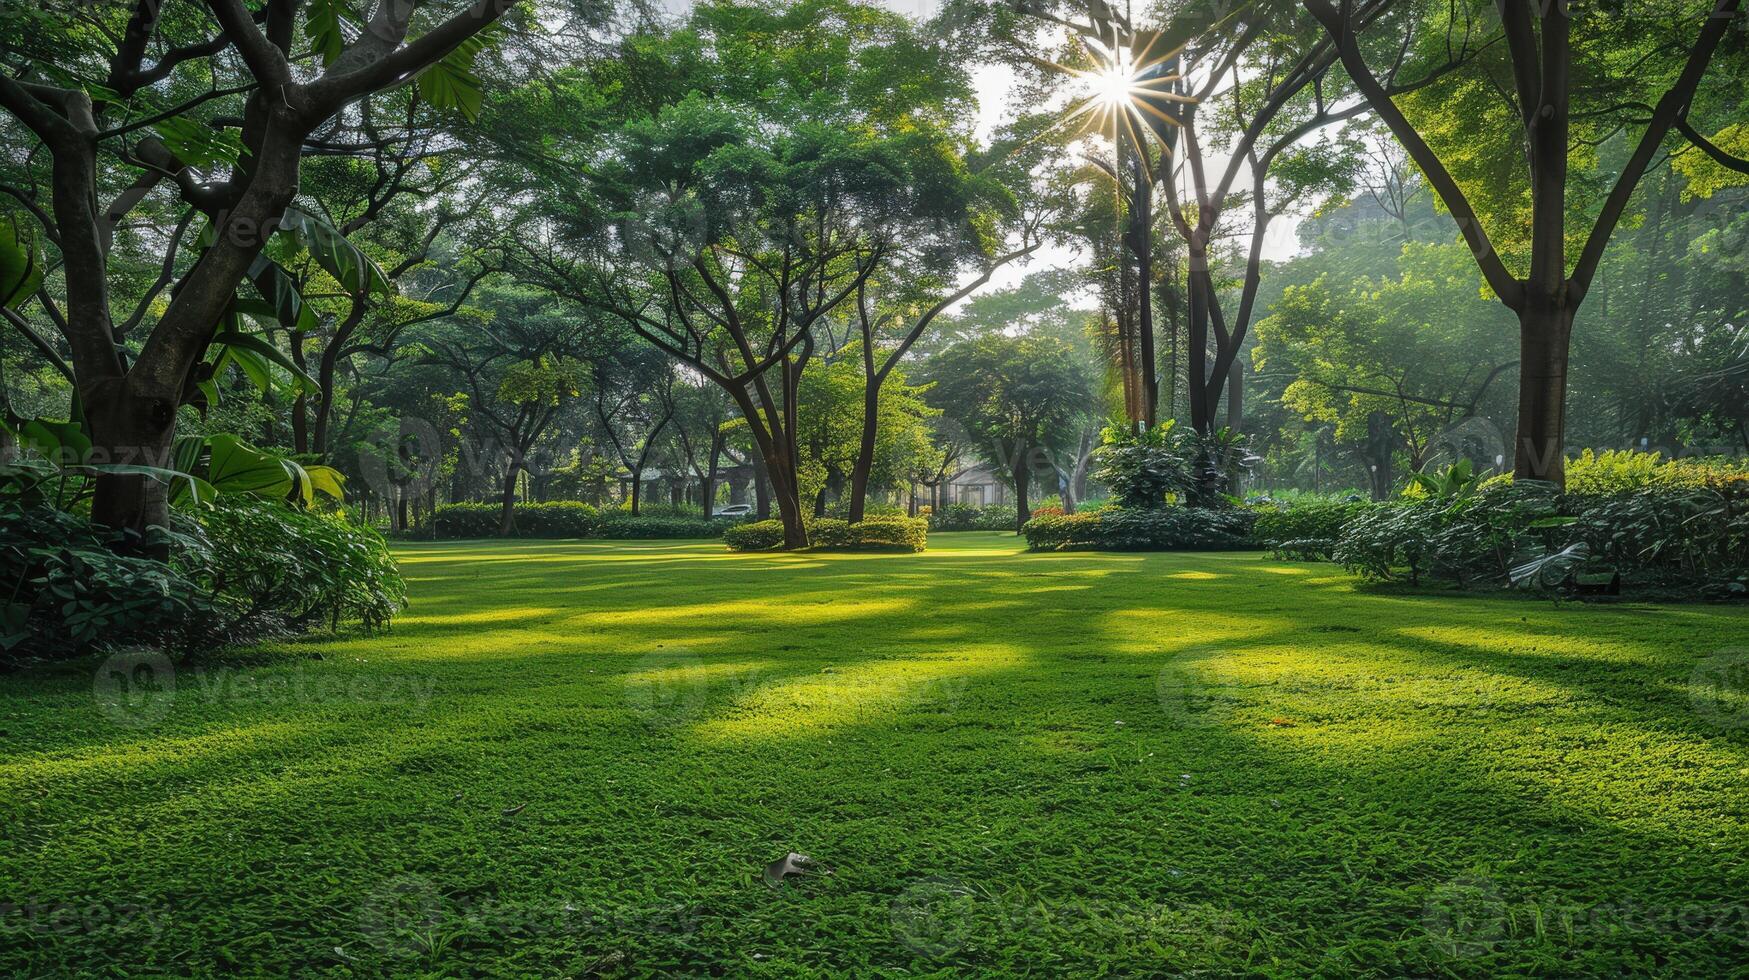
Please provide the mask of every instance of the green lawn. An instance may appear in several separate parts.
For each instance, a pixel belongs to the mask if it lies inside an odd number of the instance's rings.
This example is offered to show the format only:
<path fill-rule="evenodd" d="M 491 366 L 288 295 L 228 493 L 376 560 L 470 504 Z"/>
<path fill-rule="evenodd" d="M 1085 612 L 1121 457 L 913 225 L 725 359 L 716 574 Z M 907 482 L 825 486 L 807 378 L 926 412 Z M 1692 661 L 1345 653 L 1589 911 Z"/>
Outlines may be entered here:
<path fill-rule="evenodd" d="M 1726 977 L 1749 963 L 1749 710 L 1743 693 L 1749 609 L 1578 605 L 1365 591 L 1333 566 L 1274 563 L 1253 555 L 1025 555 L 1011 535 L 937 535 L 920 556 L 743 556 L 700 542 L 408 545 L 401 550 L 415 603 L 389 634 L 299 645 L 175 671 L 173 694 L 146 686 L 119 700 L 94 665 L 0 680 L 0 976 L 65 973 L 533 976 L 648 973 L 989 972 L 1307 976 L 1634 973 Z M 829 872 L 767 887 L 761 866 L 795 849 Z"/>

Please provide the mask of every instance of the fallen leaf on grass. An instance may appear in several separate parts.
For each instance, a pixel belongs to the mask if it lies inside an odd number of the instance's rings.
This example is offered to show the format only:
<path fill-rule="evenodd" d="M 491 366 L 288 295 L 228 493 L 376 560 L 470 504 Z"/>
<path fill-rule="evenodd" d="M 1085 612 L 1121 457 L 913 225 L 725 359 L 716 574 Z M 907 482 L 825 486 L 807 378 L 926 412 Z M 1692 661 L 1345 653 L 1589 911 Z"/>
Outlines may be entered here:
<path fill-rule="evenodd" d="M 1290 719 L 1282 717 L 1277 717 L 1272 719 L 1267 723 L 1271 727 L 1283 728 L 1296 726 L 1296 722 Z"/>
<path fill-rule="evenodd" d="M 502 810 L 501 815 L 507 818 L 515 816 L 524 810 L 528 804 L 524 803 Z"/>

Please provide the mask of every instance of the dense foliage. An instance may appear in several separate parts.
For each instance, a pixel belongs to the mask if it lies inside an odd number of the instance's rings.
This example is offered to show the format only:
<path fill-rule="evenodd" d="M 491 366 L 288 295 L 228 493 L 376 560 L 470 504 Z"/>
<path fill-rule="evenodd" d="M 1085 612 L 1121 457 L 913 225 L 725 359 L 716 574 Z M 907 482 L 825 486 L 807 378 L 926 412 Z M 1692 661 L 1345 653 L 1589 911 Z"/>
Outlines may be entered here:
<path fill-rule="evenodd" d="M 229 640 L 284 635 L 323 625 L 334 628 L 351 621 L 368 630 L 384 628 L 406 602 L 405 584 L 380 532 L 352 520 L 342 511 L 304 511 L 257 499 L 223 497 L 211 510 L 179 521 L 194 543 L 176 553 L 175 564 L 211 594 Z"/>
<path fill-rule="evenodd" d="M 1036 517 L 1022 528 L 1030 548 L 1035 551 L 1101 550 L 1112 551 L 1241 550 L 1255 547 L 1251 534 L 1256 515 L 1240 509 L 1223 510 L 1177 506 L 1151 509 L 1119 507 L 1067 515 Z"/>
<path fill-rule="evenodd" d="M 48 506 L 21 507 L 11 503 L 0 505 L 0 587 L 7 594 L 0 626 L 0 660 L 72 655 L 97 646 L 162 645 L 183 648 L 206 646 L 219 633 L 213 629 L 214 602 L 199 583 L 162 562 L 147 557 L 119 554 L 116 546 L 129 544 L 126 533 L 99 528 L 77 515 Z"/>
<path fill-rule="evenodd" d="M 929 530 L 942 532 L 965 531 L 1002 531 L 1015 529 L 1016 508 L 1000 505 L 978 507 L 967 504 L 950 504 L 933 511 L 927 517 Z"/>
<path fill-rule="evenodd" d="M 1562 493 L 1546 483 L 1497 481 L 1454 499 L 1412 498 L 1378 506 L 1347 521 L 1332 557 L 1364 578 L 1442 581 L 1465 587 L 1519 585 L 1532 588 L 1577 590 L 1589 580 L 1618 577 L 1630 587 L 1675 588 L 1677 593 L 1721 598 L 1749 596 L 1749 483 L 1727 481 L 1711 487 L 1643 488 L 1603 494 Z"/>
<path fill-rule="evenodd" d="M 155 528 L 145 536 L 102 529 L 83 515 L 44 506 L 0 505 L 0 587 L 8 591 L 0 656 L 10 659 L 61 657 L 98 649 L 146 646 L 181 653 L 353 623 L 368 631 L 385 627 L 406 602 L 404 583 L 380 534 L 337 511 L 304 511 L 273 500 L 243 495 L 220 497 L 209 507 L 175 513 L 175 532 Z M 148 554 L 154 544 L 170 549 L 169 563 Z"/>
<path fill-rule="evenodd" d="M 834 518 L 817 518 L 809 521 L 809 537 L 815 549 L 833 551 L 920 552 L 926 549 L 929 526 L 924 519 L 893 517 L 870 517 L 856 523 Z M 730 528 L 723 535 L 725 543 L 733 551 L 763 551 L 781 548 L 784 544 L 783 524 L 778 521 L 761 521 Z"/>
<path fill-rule="evenodd" d="M 707 520 L 700 516 L 643 514 L 635 515 L 621 511 L 603 511 L 579 501 L 557 501 L 514 505 L 510 537 L 555 539 L 580 538 L 627 539 L 675 539 L 716 537 L 743 519 L 719 517 Z M 499 536 L 502 510 L 499 504 L 464 503 L 439 506 L 434 515 L 432 537 L 443 539 L 466 539 Z"/>

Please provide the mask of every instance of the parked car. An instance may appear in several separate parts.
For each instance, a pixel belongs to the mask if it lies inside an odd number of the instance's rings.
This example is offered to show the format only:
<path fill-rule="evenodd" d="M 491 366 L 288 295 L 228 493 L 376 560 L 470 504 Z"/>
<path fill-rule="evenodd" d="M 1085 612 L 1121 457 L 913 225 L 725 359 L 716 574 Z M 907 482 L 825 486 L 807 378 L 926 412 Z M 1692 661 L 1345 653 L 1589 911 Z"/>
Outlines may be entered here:
<path fill-rule="evenodd" d="M 713 510 L 713 517 L 739 517 L 750 516 L 754 511 L 753 505 L 745 504 L 733 504 Z"/>

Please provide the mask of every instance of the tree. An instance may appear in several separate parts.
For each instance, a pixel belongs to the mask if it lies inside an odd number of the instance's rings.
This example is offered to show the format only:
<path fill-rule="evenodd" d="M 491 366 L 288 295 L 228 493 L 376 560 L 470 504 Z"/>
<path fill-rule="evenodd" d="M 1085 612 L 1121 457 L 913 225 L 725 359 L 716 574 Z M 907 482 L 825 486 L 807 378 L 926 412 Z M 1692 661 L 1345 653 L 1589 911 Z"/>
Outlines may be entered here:
<path fill-rule="evenodd" d="M 951 283 L 962 268 L 1003 262 L 1006 225 L 1022 218 L 1010 192 L 968 167 L 965 140 L 952 112 L 969 101 L 969 83 L 948 52 L 926 42 L 906 19 L 850 0 L 812 0 L 804 4 L 718 3 L 696 7 L 686 30 L 642 37 L 636 51 L 661 50 L 681 68 L 683 83 L 632 105 L 592 79 L 576 79 L 558 94 L 594 113 L 597 128 L 545 149 L 541 160 L 524 164 L 539 173 L 559 165 L 586 178 L 581 190 L 546 208 L 553 234 L 521 256 L 524 277 L 610 313 L 685 368 L 723 388 L 740 410 L 785 525 L 787 546 L 807 543 L 802 509 L 796 390 L 816 353 L 815 329 L 847 311 L 877 273 L 933 291 L 923 307 L 959 292 Z M 901 337 L 896 354 L 867 372 L 875 393 L 909 345 Z M 931 318 L 926 312 L 906 335 L 921 333 Z M 897 76 L 916 78 L 917 85 L 891 86 Z"/>
<path fill-rule="evenodd" d="M 107 43 L 68 45 L 32 79 L 14 69 L 0 70 L 0 104 L 38 139 L 52 166 L 46 181 L 49 207 L 32 209 L 58 254 L 65 286 L 60 326 L 70 347 L 79 405 L 95 451 L 113 461 L 164 462 L 175 434 L 178 408 L 196 393 L 194 372 L 247 277 L 263 288 L 262 249 L 281 228 L 319 242 L 342 276 L 348 276 L 345 250 L 320 227 L 283 221 L 299 187 L 300 164 L 309 136 L 337 113 L 370 93 L 420 77 L 423 90 L 457 92 L 479 33 L 507 10 L 512 0 L 479 0 L 433 23 L 433 4 L 382 1 L 366 19 L 332 2 L 307 8 L 294 0 L 273 0 L 254 12 L 241 0 L 207 0 L 210 23 L 196 40 L 180 42 L 202 20 L 188 3 L 139 0 L 124 11 L 124 22 L 98 26 Z M 208 221 L 194 264 L 161 284 L 170 298 L 135 352 L 125 344 L 111 310 L 110 244 L 117 227 L 138 205 L 165 184 Z M 110 526 L 140 528 L 166 522 L 165 486 L 137 475 L 110 473 L 98 478 L 92 517 Z M 194 77 L 198 69 L 212 84 L 190 94 L 188 84 L 171 85 L 177 99 L 166 104 L 159 82 Z M 120 172 L 139 175 L 110 205 L 98 207 Z M 320 71 L 293 49 L 300 34 L 312 42 Z M 212 107 L 240 105 L 241 118 L 210 115 Z M 362 26 L 349 42 L 339 26 L 343 19 Z M 265 297 L 292 315 L 291 296 Z M 418 14 L 429 28 L 408 40 Z M 87 16 L 107 19 L 112 8 L 97 6 Z M 365 274 L 353 263 L 350 278 Z"/>
<path fill-rule="evenodd" d="M 470 397 L 470 419 L 485 435 L 479 456 L 501 461 L 501 535 L 512 533 L 519 476 L 531 470 L 531 453 L 567 403 L 581 395 L 589 378 L 582 357 L 590 353 L 589 341 L 602 333 L 599 323 L 557 303 L 547 293 L 502 288 L 490 290 L 481 296 L 481 307 L 490 317 L 483 329 L 451 324 L 423 332 L 417 340 L 432 360 L 460 374 Z"/>
<path fill-rule="evenodd" d="M 1094 384 L 1069 343 L 1056 337 L 991 335 L 955 344 L 932 359 L 925 374 L 932 385 L 927 394 L 930 402 L 981 442 L 980 452 L 993 464 L 1003 467 L 1016 492 L 1017 530 L 1030 518 L 1029 489 L 1034 472 L 1055 472 L 1051 455 L 1080 434 L 1080 426 L 1095 405 Z"/>
<path fill-rule="evenodd" d="M 1606 16 L 1575 19 L 1568 6 L 1501 0 L 1497 13 L 1510 85 L 1500 89 L 1510 123 L 1493 125 L 1479 140 L 1469 129 L 1500 117 L 1484 110 L 1503 104 L 1472 80 L 1456 114 L 1448 91 L 1436 114 L 1411 118 L 1372 69 L 1362 45 L 1375 36 L 1331 0 L 1303 0 L 1335 46 L 1349 78 L 1400 143 L 1454 218 L 1491 291 L 1519 320 L 1519 393 L 1514 470 L 1517 477 L 1563 483 L 1569 352 L 1574 317 L 1586 297 L 1610 241 L 1651 161 L 1688 108 L 1726 31 L 1738 19 L 1739 0 L 1684 4 L 1668 31 L 1649 31 L 1651 18 L 1632 26 Z M 1586 131 L 1601 133 L 1623 125 L 1651 101 L 1643 129 L 1600 202 L 1576 201 L 1569 194 L 1575 118 Z M 1581 116 L 1574 112 L 1574 96 L 1595 95 L 1599 106 Z M 1496 178 L 1481 185 L 1461 180 L 1481 172 Z M 1526 275 L 1516 275 L 1506 263 L 1521 256 Z M 1530 201 L 1527 215 L 1512 194 L 1520 188 Z M 1397 38 L 1380 37 L 1393 50 L 1401 50 Z M 1459 142 L 1440 138 L 1455 132 L 1470 137 Z M 1493 5 L 1485 5 L 1468 16 L 1486 16 Z M 1624 93 L 1656 95 L 1655 99 L 1624 98 Z M 1494 206 L 1479 212 L 1476 201 Z M 1581 238 L 1571 233 L 1587 223 Z"/>
<path fill-rule="evenodd" d="M 1498 306 L 1480 295 L 1474 269 L 1457 245 L 1404 245 L 1400 275 L 1393 279 L 1361 278 L 1348 283 L 1333 283 L 1323 276 L 1306 286 L 1289 286 L 1269 316 L 1258 323 L 1254 359 L 1258 370 L 1287 374 L 1291 379 L 1282 394 L 1282 403 L 1308 422 L 1333 425 L 1336 442 L 1358 452 L 1372 477 L 1374 495 L 1382 498 L 1392 485 L 1393 459 L 1400 455 L 1411 470 L 1420 470 L 1457 423 L 1479 416 L 1501 388 L 1496 383 L 1515 366 L 1514 351 L 1498 321 Z"/>

